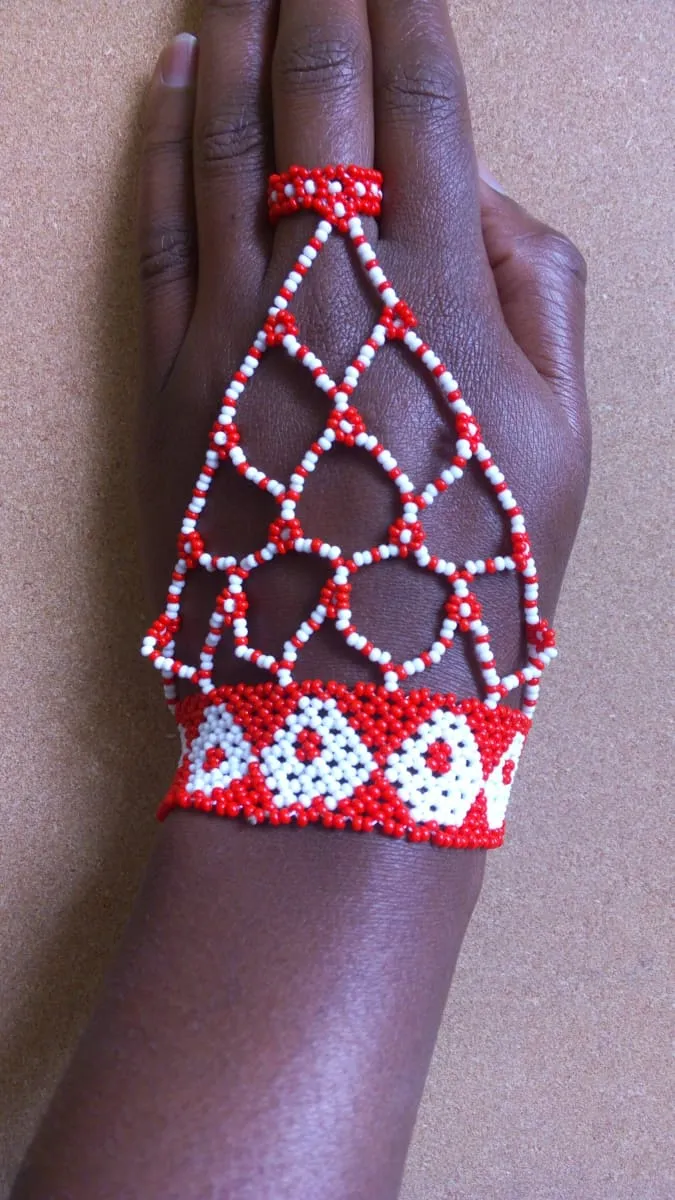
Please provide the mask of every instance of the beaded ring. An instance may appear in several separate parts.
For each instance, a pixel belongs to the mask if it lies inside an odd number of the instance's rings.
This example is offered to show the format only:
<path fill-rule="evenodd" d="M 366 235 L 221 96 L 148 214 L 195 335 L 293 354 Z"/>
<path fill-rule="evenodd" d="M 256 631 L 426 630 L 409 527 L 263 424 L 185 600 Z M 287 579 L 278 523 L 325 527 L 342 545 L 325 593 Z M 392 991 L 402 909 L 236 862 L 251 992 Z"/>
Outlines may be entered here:
<path fill-rule="evenodd" d="M 299 166 L 269 178 L 268 204 L 272 223 L 301 211 L 315 212 L 320 220 L 271 305 L 266 320 L 227 387 L 182 524 L 165 607 L 144 638 L 142 652 L 162 674 L 166 698 L 179 724 L 182 748 L 178 771 L 158 814 L 162 819 L 176 806 L 276 825 L 347 827 L 440 846 L 486 848 L 502 845 L 510 788 L 537 702 L 542 672 L 556 653 L 554 632 L 538 612 L 538 577 L 522 510 L 485 443 L 480 426 L 451 371 L 417 332 L 416 316 L 387 279 L 365 235 L 361 217 L 381 215 L 383 179 L 376 170 L 341 165 L 311 170 Z M 397 339 L 426 369 L 444 401 L 456 434 L 455 455 L 437 479 L 417 487 L 364 420 L 357 403 L 358 385 L 384 344 Z M 248 460 L 236 418 L 239 400 L 269 349 L 280 347 L 306 369 L 333 405 L 326 426 L 286 482 L 274 479 Z M 351 239 L 359 263 L 382 303 L 381 315 L 339 384 L 302 339 L 291 303 L 329 238 L 336 234 Z M 305 536 L 296 508 L 318 463 L 336 445 L 365 450 L 398 490 L 402 512 L 381 543 L 347 555 L 337 545 Z M 447 595 L 436 640 L 409 660 L 398 662 L 357 627 L 352 609 L 352 582 L 358 572 L 399 557 L 447 581 Z M 312 611 L 276 658 L 250 644 L 246 582 L 260 565 L 290 553 L 324 558 L 331 574 Z M 439 495 L 460 481 L 471 458 L 477 462 L 508 524 L 511 546 L 507 555 L 455 564 L 432 553 L 422 519 Z M 275 499 L 280 512 L 270 526 L 266 544 L 239 559 L 211 554 L 199 526 L 215 474 L 227 465 Z M 519 670 L 501 677 L 491 649 L 491 635 L 472 585 L 479 577 L 504 573 L 520 575 L 528 658 Z M 294 670 L 304 647 L 325 622 L 332 622 L 350 647 L 379 668 L 383 683 L 295 682 Z M 176 652 L 184 589 L 190 573 L 200 568 L 223 577 L 198 664 L 181 661 Z M 440 662 L 460 632 L 472 645 L 485 692 L 482 699 L 435 694 L 424 688 L 407 691 L 400 685 Z M 213 685 L 214 659 L 226 629 L 231 630 L 236 658 L 256 665 L 268 678 L 258 685 Z M 190 681 L 199 691 L 178 701 L 175 681 Z M 501 703 L 514 690 L 521 689 L 520 711 Z"/>

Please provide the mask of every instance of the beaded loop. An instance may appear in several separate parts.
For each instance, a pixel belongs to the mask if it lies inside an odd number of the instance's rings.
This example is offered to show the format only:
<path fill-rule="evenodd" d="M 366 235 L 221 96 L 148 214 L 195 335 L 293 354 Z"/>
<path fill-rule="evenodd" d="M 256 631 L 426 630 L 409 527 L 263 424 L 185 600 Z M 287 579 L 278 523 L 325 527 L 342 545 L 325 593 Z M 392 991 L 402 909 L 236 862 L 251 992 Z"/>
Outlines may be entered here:
<path fill-rule="evenodd" d="M 370 169 L 340 165 L 314 170 L 296 166 L 269 181 L 268 203 L 272 222 L 301 211 L 315 212 L 320 220 L 270 307 L 266 319 L 227 388 L 182 525 L 165 610 L 146 633 L 141 651 L 163 675 L 166 697 L 181 726 L 184 747 L 179 770 L 161 815 L 176 805 L 277 824 L 319 821 L 332 827 L 377 828 L 390 835 L 443 845 L 494 846 L 501 842 L 508 792 L 539 695 L 541 674 L 556 653 L 554 633 L 539 614 L 537 572 L 523 513 L 483 439 L 482 430 L 451 371 L 418 334 L 416 316 L 385 275 L 365 235 L 361 218 L 381 214 L 382 175 Z M 437 479 L 417 487 L 364 419 L 357 402 L 358 384 L 385 344 L 396 339 L 427 371 L 443 398 L 455 436 L 455 455 Z M 248 460 L 237 421 L 238 402 L 265 354 L 278 347 L 307 370 L 332 405 L 323 434 L 309 447 L 287 481 L 275 480 Z M 338 384 L 303 340 L 291 303 L 328 239 L 336 233 L 349 239 L 365 275 L 383 303 L 382 314 Z M 340 547 L 305 535 L 296 508 L 320 459 L 337 444 L 367 452 L 399 492 L 401 510 L 382 542 L 345 555 Z M 449 590 L 433 645 L 401 664 L 358 629 L 352 610 L 352 579 L 360 571 L 392 559 L 405 559 L 445 580 Z M 277 657 L 263 653 L 249 641 L 247 581 L 260 565 L 291 553 L 324 558 L 332 571 L 313 609 Z M 510 542 L 508 554 L 456 564 L 432 553 L 423 519 L 439 495 L 458 483 L 474 458 L 507 522 Z M 199 526 L 215 473 L 228 463 L 251 484 L 272 496 L 280 511 L 268 529 L 266 544 L 238 559 L 212 555 Z M 473 586 L 477 578 L 504 572 L 520 575 L 528 657 L 520 670 L 500 676 L 491 646 L 491 635 Z M 383 685 L 296 684 L 294 673 L 301 651 L 326 621 L 332 622 L 350 647 L 379 668 Z M 460 701 L 422 691 L 403 693 L 401 683 L 440 662 L 460 632 L 471 643 L 483 682 L 484 699 Z M 182 661 L 175 652 L 187 574 L 200 568 L 222 574 L 223 580 L 197 665 Z M 235 656 L 267 672 L 271 682 L 252 687 L 216 688 L 213 679 L 214 659 L 226 627 L 232 630 Z M 176 679 L 194 682 L 203 694 L 176 703 Z M 500 701 L 521 688 L 521 712 L 505 708 Z"/>
<path fill-rule="evenodd" d="M 350 219 L 361 216 L 379 217 L 381 210 L 383 177 L 378 171 L 354 166 L 337 165 L 313 170 L 294 165 L 285 173 L 272 175 L 269 180 L 268 195 L 270 218 L 274 224 L 282 217 L 292 215 L 300 211 L 313 211 L 343 234 L 348 232 Z"/>

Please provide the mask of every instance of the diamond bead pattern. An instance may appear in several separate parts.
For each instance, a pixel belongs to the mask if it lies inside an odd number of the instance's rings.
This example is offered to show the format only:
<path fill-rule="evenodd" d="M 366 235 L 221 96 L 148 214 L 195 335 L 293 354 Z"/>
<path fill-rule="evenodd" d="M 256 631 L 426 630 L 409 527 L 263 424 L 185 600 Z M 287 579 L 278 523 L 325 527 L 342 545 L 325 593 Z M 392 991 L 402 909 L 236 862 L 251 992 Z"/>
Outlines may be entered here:
<path fill-rule="evenodd" d="M 357 787 L 367 783 L 376 765 L 371 754 L 339 709 L 335 699 L 303 696 L 296 711 L 288 717 L 284 725 L 275 735 L 273 744 L 261 752 L 261 767 L 264 778 L 278 805 L 286 807 L 298 803 L 308 809 L 317 796 L 321 796 L 327 808 L 334 810 L 340 800 L 350 800 Z M 305 748 L 307 743 L 300 735 L 309 729 L 317 736 L 313 746 L 316 752 L 308 754 Z"/>
<path fill-rule="evenodd" d="M 333 682 L 306 681 L 283 688 L 276 684 L 224 686 L 207 695 L 193 695 L 180 702 L 178 713 L 184 748 L 176 775 L 159 817 L 178 807 L 273 824 L 316 824 L 365 832 L 377 828 L 389 836 L 442 846 L 491 848 L 501 844 L 504 834 L 504 811 L 513 773 L 531 721 L 522 713 L 502 705 L 492 709 L 474 698 L 458 701 L 453 696 L 431 695 L 428 690 L 392 693 L 369 682 L 352 688 Z"/>

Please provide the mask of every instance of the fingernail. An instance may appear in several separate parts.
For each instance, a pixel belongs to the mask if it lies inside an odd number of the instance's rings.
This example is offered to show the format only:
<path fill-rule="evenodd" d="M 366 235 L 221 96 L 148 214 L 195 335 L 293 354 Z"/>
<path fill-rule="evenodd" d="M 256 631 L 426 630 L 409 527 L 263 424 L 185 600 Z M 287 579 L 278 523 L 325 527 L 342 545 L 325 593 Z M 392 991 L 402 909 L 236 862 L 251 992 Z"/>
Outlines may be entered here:
<path fill-rule="evenodd" d="M 483 160 L 479 158 L 478 163 L 479 175 L 492 189 L 503 195 L 508 195 L 506 190 L 491 172 Z"/>
<path fill-rule="evenodd" d="M 186 88 L 192 86 L 195 78 L 196 64 L 197 38 L 188 33 L 180 33 L 163 50 L 160 57 L 160 68 L 162 82 L 167 86 L 174 88 Z"/>

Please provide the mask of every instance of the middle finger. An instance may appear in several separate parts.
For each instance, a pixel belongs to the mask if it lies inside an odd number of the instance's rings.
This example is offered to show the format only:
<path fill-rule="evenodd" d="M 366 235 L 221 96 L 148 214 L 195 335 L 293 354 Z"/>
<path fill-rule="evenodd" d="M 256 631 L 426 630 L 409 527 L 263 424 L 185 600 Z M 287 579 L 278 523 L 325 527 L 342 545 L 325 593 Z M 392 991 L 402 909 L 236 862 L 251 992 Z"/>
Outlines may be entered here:
<path fill-rule="evenodd" d="M 280 172 L 297 163 L 311 167 L 340 162 L 372 166 L 374 150 L 371 49 L 366 0 L 282 0 L 277 41 L 273 66 L 273 89 L 276 166 Z"/>

